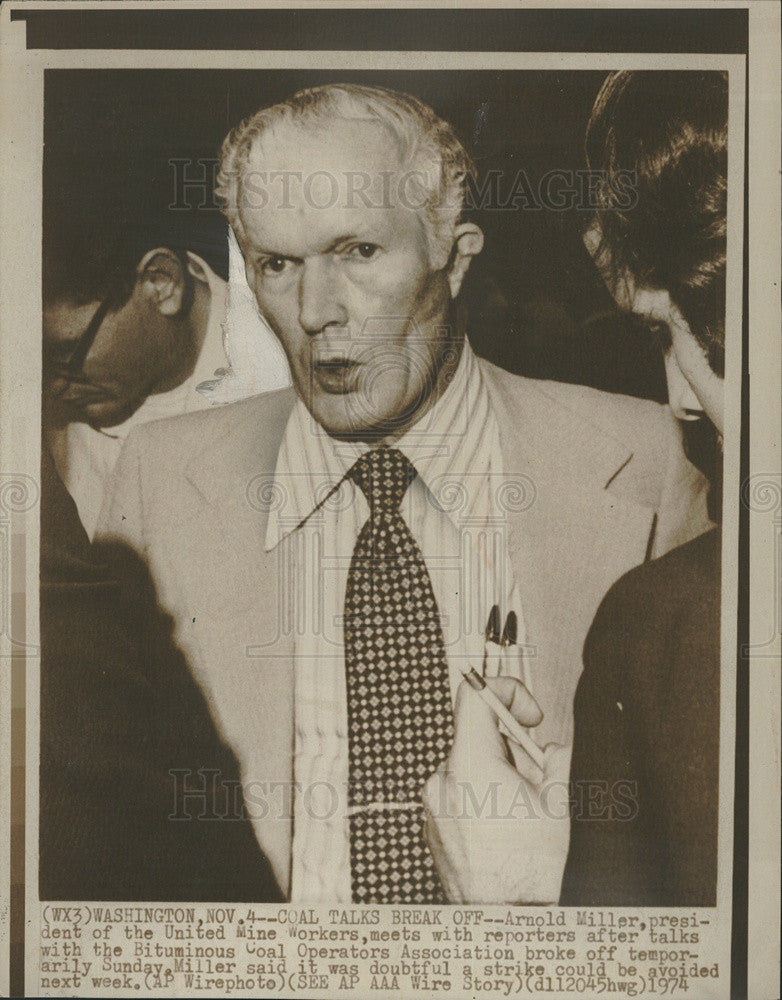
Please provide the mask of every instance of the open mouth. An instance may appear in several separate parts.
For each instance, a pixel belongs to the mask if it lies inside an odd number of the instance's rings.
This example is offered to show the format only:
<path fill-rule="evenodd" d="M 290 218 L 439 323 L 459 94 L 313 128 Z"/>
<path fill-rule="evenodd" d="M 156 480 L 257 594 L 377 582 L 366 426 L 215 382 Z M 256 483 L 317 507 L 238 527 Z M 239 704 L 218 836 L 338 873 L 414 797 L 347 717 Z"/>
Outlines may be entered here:
<path fill-rule="evenodd" d="M 322 390 L 331 393 L 344 393 L 353 391 L 361 363 L 342 357 L 334 357 L 315 361 L 313 367 L 314 378 Z"/>

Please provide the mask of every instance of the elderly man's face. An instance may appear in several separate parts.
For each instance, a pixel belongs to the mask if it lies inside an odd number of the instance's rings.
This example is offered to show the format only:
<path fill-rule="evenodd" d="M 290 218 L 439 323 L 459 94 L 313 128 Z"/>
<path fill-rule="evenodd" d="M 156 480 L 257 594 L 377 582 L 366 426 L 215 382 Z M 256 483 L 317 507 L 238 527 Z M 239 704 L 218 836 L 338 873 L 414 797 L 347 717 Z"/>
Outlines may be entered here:
<path fill-rule="evenodd" d="M 319 131 L 286 124 L 270 130 L 260 141 L 247 167 L 239 203 L 247 277 L 260 308 L 281 341 L 288 358 L 295 388 L 316 420 L 334 437 L 364 440 L 393 439 L 414 423 L 440 394 L 449 370 L 445 359 L 454 355 L 455 332 L 449 325 L 451 299 L 459 291 L 450 268 L 436 270 L 430 262 L 426 232 L 418 210 L 422 196 L 406 184 L 394 140 L 382 125 L 338 119 Z"/>

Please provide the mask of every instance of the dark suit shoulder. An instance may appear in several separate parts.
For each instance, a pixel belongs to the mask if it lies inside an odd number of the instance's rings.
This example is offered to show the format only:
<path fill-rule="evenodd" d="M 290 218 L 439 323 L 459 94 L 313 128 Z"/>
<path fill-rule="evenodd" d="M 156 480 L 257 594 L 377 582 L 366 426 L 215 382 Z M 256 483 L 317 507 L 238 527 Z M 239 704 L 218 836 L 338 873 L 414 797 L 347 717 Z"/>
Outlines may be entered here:
<path fill-rule="evenodd" d="M 634 568 L 618 580 L 609 590 L 598 609 L 584 646 L 584 670 L 577 695 L 577 708 L 583 709 L 594 699 L 612 699 L 626 695 L 631 702 L 641 704 L 650 691 L 665 692 L 672 674 L 678 674 L 677 684 L 703 670 L 705 682 L 716 669 L 718 658 L 720 606 L 720 531 L 714 529 L 657 559 Z"/>
<path fill-rule="evenodd" d="M 638 628 L 638 608 L 645 608 L 644 619 L 668 613 L 671 607 L 681 607 L 683 595 L 707 594 L 710 601 L 715 595 L 715 583 L 719 584 L 720 564 L 720 531 L 713 529 L 657 558 L 635 567 L 614 583 L 605 596 L 596 615 L 592 630 L 621 618 L 628 612 L 632 614 Z"/>
<path fill-rule="evenodd" d="M 576 692 L 571 779 L 576 789 L 596 780 L 632 790 L 632 811 L 594 824 L 587 813 L 574 814 L 561 900 L 563 905 L 714 906 L 716 883 L 720 668 L 719 645 L 719 532 L 714 530 L 625 575 L 610 590 L 601 605 L 584 647 L 584 670 Z"/>

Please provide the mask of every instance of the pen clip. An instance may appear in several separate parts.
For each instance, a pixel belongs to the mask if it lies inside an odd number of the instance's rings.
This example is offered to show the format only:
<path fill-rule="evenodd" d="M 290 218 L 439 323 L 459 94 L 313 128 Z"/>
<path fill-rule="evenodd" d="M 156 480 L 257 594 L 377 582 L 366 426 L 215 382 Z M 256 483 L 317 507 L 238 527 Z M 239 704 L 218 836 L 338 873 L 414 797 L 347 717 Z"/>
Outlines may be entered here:
<path fill-rule="evenodd" d="M 494 604 L 491 609 L 485 631 L 484 651 L 482 669 L 484 676 L 497 676 L 499 672 L 500 660 L 500 612 L 498 604 Z"/>
<path fill-rule="evenodd" d="M 518 622 L 516 612 L 510 611 L 507 616 L 500 643 L 504 647 L 516 645 L 518 634 Z"/>
<path fill-rule="evenodd" d="M 500 640 L 500 612 L 498 604 L 494 604 L 491 609 L 486 628 L 485 635 L 486 641 L 499 644 Z"/>

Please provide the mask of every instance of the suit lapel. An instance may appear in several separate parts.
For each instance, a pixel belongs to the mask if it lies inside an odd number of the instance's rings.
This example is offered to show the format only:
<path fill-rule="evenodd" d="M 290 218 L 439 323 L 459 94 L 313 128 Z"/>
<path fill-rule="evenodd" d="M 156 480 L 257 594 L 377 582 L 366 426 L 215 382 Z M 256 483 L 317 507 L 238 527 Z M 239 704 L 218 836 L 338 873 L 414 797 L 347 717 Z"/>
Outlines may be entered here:
<path fill-rule="evenodd" d="M 540 731 L 543 742 L 568 740 L 570 733 L 572 700 L 580 673 L 583 643 L 600 601 L 613 582 L 629 568 L 643 561 L 654 513 L 610 495 L 573 488 L 563 492 L 562 483 L 538 475 L 536 500 L 528 510 L 510 514 L 511 560 L 522 603 L 522 610 L 527 626 L 527 642 L 531 645 L 529 665 L 533 691 L 546 715 Z"/>
<path fill-rule="evenodd" d="M 628 447 L 590 422 L 582 420 L 528 381 L 520 391 L 516 382 L 512 399 L 501 389 L 491 394 L 498 421 L 506 479 L 517 487 L 508 493 L 523 498 L 508 509 L 511 564 L 520 594 L 527 633 L 529 674 L 533 691 L 545 714 L 538 732 L 540 743 L 570 741 L 572 730 L 572 702 L 581 667 L 582 645 L 600 601 L 611 584 L 632 566 L 644 560 L 654 520 L 654 510 L 625 496 L 619 482 L 631 471 L 632 453 Z"/>
<path fill-rule="evenodd" d="M 187 470 L 170 517 L 192 516 L 191 526 L 175 534 L 178 543 L 191 547 L 188 554 L 169 552 L 169 564 L 198 568 L 194 577 L 181 581 L 180 593 L 194 595 L 194 607 L 181 616 L 192 627 L 191 648 L 197 652 L 199 678 L 210 696 L 216 719 L 240 761 L 248 806 L 257 836 L 286 895 L 289 890 L 292 827 L 290 803 L 294 729 L 293 636 L 285 626 L 287 590 L 281 579 L 280 547 L 266 554 L 264 543 L 269 506 L 276 501 L 273 483 L 277 455 L 294 397 L 291 391 L 262 397 L 239 418 L 224 423 L 222 435 L 199 452 Z M 571 739 L 573 695 L 580 671 L 583 642 L 601 598 L 618 576 L 645 559 L 654 517 L 653 506 L 634 497 L 632 451 L 627 445 L 559 403 L 557 393 L 483 366 L 499 428 L 508 491 L 509 553 L 520 594 L 530 650 L 532 689 L 545 713 L 539 736 L 541 743 Z M 684 476 L 677 489 L 688 492 Z"/>

